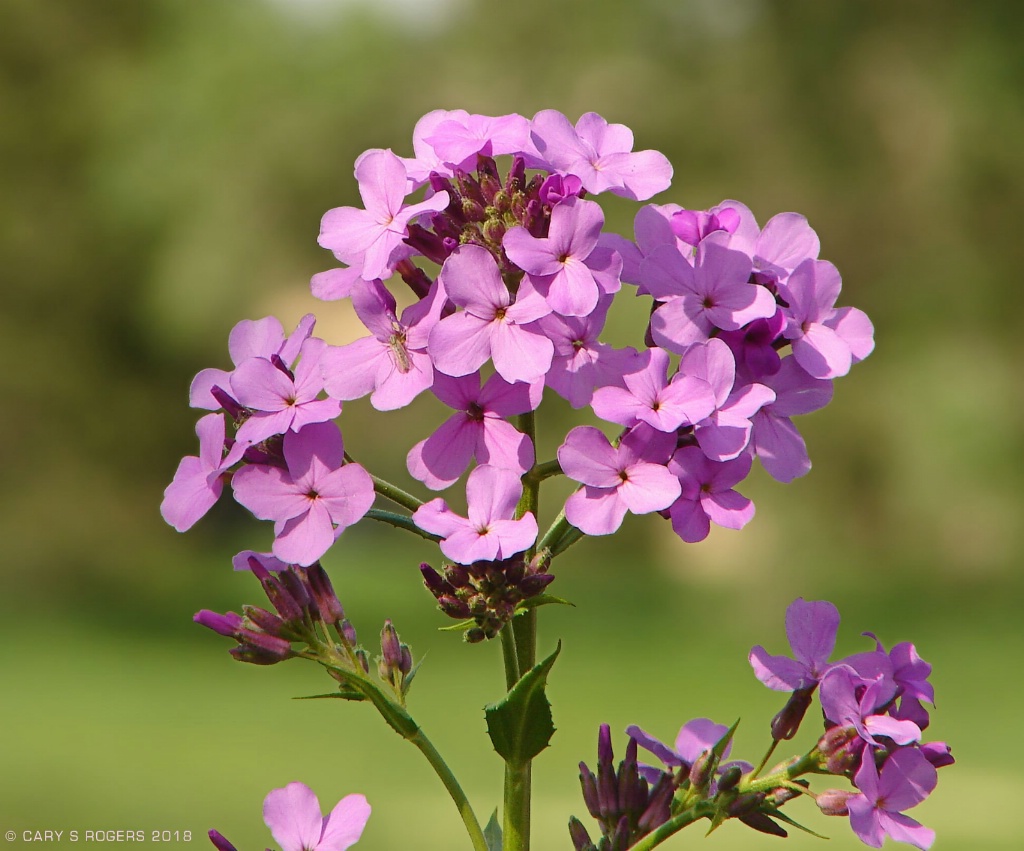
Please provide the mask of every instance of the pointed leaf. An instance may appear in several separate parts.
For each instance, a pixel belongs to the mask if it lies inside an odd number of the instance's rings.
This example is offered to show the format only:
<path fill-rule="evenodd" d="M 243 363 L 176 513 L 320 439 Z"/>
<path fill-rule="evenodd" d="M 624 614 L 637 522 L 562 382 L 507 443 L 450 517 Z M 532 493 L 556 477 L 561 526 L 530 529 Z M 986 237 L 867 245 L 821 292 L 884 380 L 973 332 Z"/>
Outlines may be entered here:
<path fill-rule="evenodd" d="M 497 816 L 497 809 L 495 809 L 483 831 L 484 838 L 487 846 L 488 851 L 502 851 L 503 845 L 502 831 Z"/>
<path fill-rule="evenodd" d="M 830 839 L 828 837 L 818 833 L 797 822 L 784 813 L 777 809 L 766 810 L 766 815 L 784 822 L 804 832 L 821 839 Z"/>
<path fill-rule="evenodd" d="M 451 625 L 438 628 L 438 631 L 464 631 L 476 624 L 474 619 L 470 619 Z"/>
<path fill-rule="evenodd" d="M 338 692 L 329 693 L 305 696 L 297 696 L 292 699 L 299 700 L 326 699 L 341 699 L 355 701 L 361 701 L 367 699 L 365 695 L 358 691 L 340 686 Z"/>
<path fill-rule="evenodd" d="M 557 604 L 575 607 L 575 604 L 570 601 L 548 594 L 539 594 L 521 601 L 517 604 L 516 611 L 516 615 L 520 614 L 530 609 L 549 604 Z"/>
<path fill-rule="evenodd" d="M 484 707 L 489 735 L 495 750 L 511 766 L 523 766 L 545 749 L 555 731 L 549 702 L 544 691 L 548 674 L 561 650 L 560 641 L 554 652 L 523 675 L 502 700 Z"/>

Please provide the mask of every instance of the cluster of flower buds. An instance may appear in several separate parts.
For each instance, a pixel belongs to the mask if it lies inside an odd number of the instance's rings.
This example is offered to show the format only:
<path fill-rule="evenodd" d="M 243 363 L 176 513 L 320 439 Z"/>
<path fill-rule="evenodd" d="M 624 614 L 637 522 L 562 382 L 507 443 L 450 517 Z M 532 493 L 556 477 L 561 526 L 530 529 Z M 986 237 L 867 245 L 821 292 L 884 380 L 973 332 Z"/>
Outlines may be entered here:
<path fill-rule="evenodd" d="M 627 745 L 625 757 L 615 769 L 609 725 L 601 725 L 598 740 L 598 769 L 595 775 L 584 762 L 580 762 L 580 779 L 584 800 L 589 812 L 599 822 L 602 837 L 595 846 L 584 825 L 574 817 L 570 819 L 569 830 L 576 851 L 624 851 L 641 838 L 668 820 L 671 814 L 670 807 L 676 788 L 676 778 L 670 773 L 663 773 L 651 784 L 641 773 L 637 758 L 637 740 L 631 737 Z"/>
<path fill-rule="evenodd" d="M 318 562 L 307 567 L 285 564 L 271 554 L 243 551 L 234 558 L 235 569 L 250 570 L 259 581 L 274 611 L 250 605 L 242 606 L 242 616 L 234 612 L 218 613 L 203 609 L 194 616 L 194 621 L 239 643 L 228 652 L 239 661 L 267 665 L 295 657 L 314 659 L 323 662 L 347 695 L 351 672 L 362 678 L 370 672 L 370 654 L 359 644 L 355 628 L 347 618 L 326 572 Z M 403 704 L 415 672 L 411 651 L 401 640 L 392 622 L 387 620 L 381 632 L 381 652 L 378 658 L 378 674 Z M 350 696 L 361 699 L 356 692 Z M 295 645 L 305 645 L 297 651 Z"/>
<path fill-rule="evenodd" d="M 546 561 L 541 557 L 535 558 L 528 565 L 520 555 L 499 561 L 478 561 L 467 565 L 451 564 L 444 567 L 441 574 L 426 562 L 420 566 L 425 585 L 437 600 L 441 610 L 450 617 L 459 620 L 472 620 L 473 624 L 464 633 L 466 641 L 474 643 L 495 637 L 503 626 L 513 618 L 520 604 L 542 593 L 555 577 L 546 571 Z"/>
<path fill-rule="evenodd" d="M 400 409 L 427 390 L 453 411 L 449 419 L 407 453 L 409 475 L 433 491 L 450 488 L 475 464 L 467 482 L 468 517 L 459 516 L 440 498 L 421 503 L 407 524 L 441 540 L 442 551 L 456 564 L 504 560 L 532 549 L 537 539 L 537 517 L 517 506 L 522 478 L 537 469 L 532 433 L 523 423 L 550 390 L 605 424 L 571 429 L 550 465 L 580 486 L 564 506 L 566 520 L 586 535 L 611 535 L 629 514 L 660 513 L 688 543 L 706 538 L 711 524 L 739 529 L 753 517 L 753 503 L 735 489 L 757 458 L 772 476 L 785 483 L 810 470 L 806 447 L 791 417 L 820 409 L 832 399 L 832 381 L 873 350 L 873 326 L 860 309 L 836 306 L 842 282 L 834 265 L 818 258 L 819 240 L 802 215 L 783 212 L 761 228 L 745 205 L 728 200 L 706 211 L 649 203 L 636 214 L 633 240 L 604 231 L 604 213 L 595 198 L 606 192 L 641 202 L 670 187 L 673 167 L 657 150 L 634 151 L 631 130 L 588 112 L 574 124 L 557 111 L 493 117 L 439 109 L 421 118 L 412 134 L 413 158 L 374 148 L 359 157 L 354 171 L 364 206 L 332 208 L 322 219 L 319 242 L 345 265 L 313 276 L 312 293 L 323 300 L 349 299 L 368 335 L 338 347 L 312 336 L 314 317 L 306 316 L 290 336 L 274 318 L 239 323 L 228 338 L 234 370 L 204 369 L 191 384 L 191 405 L 211 411 L 197 425 L 201 451 L 182 460 L 161 507 L 167 521 L 183 531 L 210 509 L 229 479 L 236 499 L 260 519 L 274 521 L 274 555 L 289 563 L 312 565 L 345 529 L 369 513 L 381 486 L 346 456 L 336 420 L 345 402 L 367 396 L 379 411 Z M 599 341 L 612 303 L 625 283 L 650 302 L 650 321 L 636 332 L 636 346 L 618 349 Z M 403 280 L 418 299 L 399 315 L 396 299 L 385 283 Z"/>

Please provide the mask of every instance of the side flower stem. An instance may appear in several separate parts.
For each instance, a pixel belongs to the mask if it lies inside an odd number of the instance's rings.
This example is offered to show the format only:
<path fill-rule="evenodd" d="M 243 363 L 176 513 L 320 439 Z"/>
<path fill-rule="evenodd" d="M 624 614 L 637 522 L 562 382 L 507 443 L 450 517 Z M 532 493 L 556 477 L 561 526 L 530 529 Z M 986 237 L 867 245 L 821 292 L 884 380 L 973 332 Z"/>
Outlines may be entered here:
<path fill-rule="evenodd" d="M 374 486 L 374 491 L 394 503 L 414 512 L 425 503 L 421 500 L 398 487 L 374 475 L 369 474 Z M 352 457 L 345 453 L 345 460 L 348 464 L 353 462 Z"/>
<path fill-rule="evenodd" d="M 365 516 L 370 519 L 376 520 L 414 533 L 428 540 L 435 542 L 440 541 L 440 537 L 427 532 L 416 526 L 411 517 L 381 509 L 371 508 Z"/>
<path fill-rule="evenodd" d="M 478 820 L 466 795 L 455 776 L 433 744 L 405 708 L 392 700 L 372 682 L 333 661 L 319 660 L 321 664 L 333 671 L 344 675 L 342 682 L 363 694 L 368 701 L 372 703 L 388 724 L 400 735 L 415 746 L 425 757 L 447 790 L 458 810 L 475 851 L 490 851 Z"/>
<path fill-rule="evenodd" d="M 633 846 L 631 851 L 649 851 L 679 831 L 702 818 L 713 816 L 714 806 L 707 802 L 699 803 L 668 820 Z"/>

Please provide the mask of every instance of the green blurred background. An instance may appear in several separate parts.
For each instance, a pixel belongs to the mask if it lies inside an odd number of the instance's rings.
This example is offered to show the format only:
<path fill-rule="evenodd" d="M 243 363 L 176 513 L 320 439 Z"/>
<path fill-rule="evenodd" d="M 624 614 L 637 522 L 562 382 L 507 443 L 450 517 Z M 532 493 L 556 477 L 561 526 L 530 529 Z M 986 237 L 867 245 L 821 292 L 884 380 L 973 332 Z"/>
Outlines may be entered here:
<path fill-rule="evenodd" d="M 640 0 L 613 2 L 350 0 L 4 0 L 0 8 L 0 337 L 7 353 L 0 377 L 3 541 L 0 830 L 68 829 L 191 830 L 194 848 L 215 825 L 245 851 L 270 843 L 259 812 L 267 790 L 301 778 L 330 806 L 346 792 L 365 791 L 375 809 L 360 849 L 467 848 L 452 806 L 419 756 L 363 706 L 288 700 L 328 688 L 318 670 L 296 663 L 264 670 L 231 662 L 227 642 L 192 625 L 193 611 L 259 601 L 255 581 L 230 571 L 229 557 L 241 547 L 268 548 L 271 532 L 225 501 L 185 537 L 163 525 L 156 508 L 180 456 L 195 451 L 186 387 L 200 367 L 227 364 L 226 333 L 239 318 L 278 314 L 289 329 L 305 311 L 320 313 L 319 334 L 340 343 L 357 334 L 349 306 L 317 303 L 308 293 L 309 276 L 333 264 L 315 242 L 321 213 L 358 200 L 351 163 L 364 148 L 390 146 L 407 155 L 415 119 L 437 106 L 487 113 L 593 110 L 633 128 L 639 147 L 664 150 L 677 169 L 673 188 L 659 199 L 699 208 L 737 197 L 764 221 L 780 210 L 804 212 L 847 281 L 843 302 L 865 308 L 876 323 L 877 351 L 837 385 L 834 404 L 801 422 L 816 468 L 788 487 L 757 474 L 746 489 L 759 513 L 742 534 L 718 530 L 702 545 L 684 546 L 655 518 L 633 519 L 616 539 L 582 542 L 561 561 L 553 591 L 579 605 L 541 611 L 541 652 L 565 642 L 550 688 L 558 733 L 537 764 L 536 848 L 567 849 L 566 818 L 584 814 L 575 762 L 593 759 L 597 724 L 638 724 L 666 739 L 694 715 L 729 722 L 742 715 L 737 752 L 757 759 L 779 699 L 754 681 L 744 657 L 753 643 L 784 652 L 783 609 L 796 596 L 834 600 L 844 617 L 838 653 L 866 648 L 859 631 L 873 629 L 887 644 L 910 639 L 934 666 L 938 705 L 929 737 L 950 740 L 960 764 L 942 772 L 938 793 L 912 814 L 939 830 L 936 849 L 1020 849 L 1023 830 L 1018 668 L 1024 652 L 1021 569 L 1024 408 L 1020 375 L 1024 198 L 1024 21 L 1017 2 L 784 2 L 780 0 Z M 497 646 L 462 646 L 419 583 L 416 563 L 433 554 L 411 536 L 361 524 L 326 561 L 353 621 L 368 643 L 388 615 L 425 661 L 410 707 L 463 779 L 483 819 L 499 801 L 500 761 L 488 748 L 480 708 L 503 690 Z M 346 405 L 346 445 L 371 467 L 402 479 L 404 453 L 438 409 L 424 399 L 408 414 L 373 415 L 365 401 Z M 800 801 L 790 813 L 833 837 L 829 849 L 860 848 L 844 820 L 826 820 Z M 706 841 L 720 849 L 770 848 L 780 842 L 731 823 Z M 635 205 L 610 203 L 610 226 L 628 233 Z M 558 404 L 543 436 L 550 454 L 567 419 Z M 613 331 L 624 344 L 638 338 L 627 305 Z M 822 848 L 818 839 L 795 837 L 788 848 Z M 697 831 L 675 844 L 705 842 Z"/>

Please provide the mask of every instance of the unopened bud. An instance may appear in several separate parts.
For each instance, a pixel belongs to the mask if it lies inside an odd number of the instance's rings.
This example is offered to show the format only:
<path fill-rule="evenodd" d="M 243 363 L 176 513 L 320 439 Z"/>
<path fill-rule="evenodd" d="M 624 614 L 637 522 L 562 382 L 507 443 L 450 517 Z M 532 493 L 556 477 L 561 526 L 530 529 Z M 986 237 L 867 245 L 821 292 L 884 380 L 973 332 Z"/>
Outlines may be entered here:
<path fill-rule="evenodd" d="M 806 713 L 812 702 L 815 686 L 795 690 L 783 708 L 773 719 L 771 723 L 772 736 L 776 741 L 793 739 Z"/>
<path fill-rule="evenodd" d="M 450 617 L 457 619 L 464 619 L 470 616 L 470 607 L 466 602 L 452 595 L 445 594 L 438 598 L 439 606 L 444 613 Z"/>
<path fill-rule="evenodd" d="M 369 658 L 365 650 L 361 648 L 355 650 L 355 655 L 360 665 L 365 673 L 369 673 L 370 667 Z"/>
<path fill-rule="evenodd" d="M 482 628 L 476 626 L 468 629 L 464 635 L 464 638 L 467 643 L 479 643 L 485 640 L 487 636 L 485 632 Z"/>
<path fill-rule="evenodd" d="M 752 792 L 739 795 L 728 805 L 727 810 L 728 815 L 732 817 L 737 817 L 750 814 L 758 809 L 764 801 L 766 796 L 765 792 Z"/>
<path fill-rule="evenodd" d="M 401 660 L 401 644 L 399 636 L 390 619 L 387 619 L 382 629 L 380 638 L 383 663 L 389 668 L 399 668 Z"/>
<path fill-rule="evenodd" d="M 703 790 L 709 786 L 714 766 L 714 760 L 711 751 L 704 751 L 694 762 L 691 767 L 689 773 L 689 779 L 692 786 L 697 789 Z"/>
<path fill-rule="evenodd" d="M 788 836 L 787 831 L 763 813 L 759 812 L 755 812 L 739 816 L 740 821 L 750 827 L 758 831 L 766 834 L 784 838 Z"/>
<path fill-rule="evenodd" d="M 286 625 L 277 615 L 257 607 L 245 605 L 242 610 L 249 622 L 264 632 L 279 637 L 285 637 L 285 634 L 291 634 Z"/>
<path fill-rule="evenodd" d="M 719 791 L 726 791 L 735 787 L 738 783 L 742 775 L 742 770 L 740 766 L 736 765 L 732 765 L 725 769 L 721 774 L 718 781 L 717 787 Z"/>
<path fill-rule="evenodd" d="M 357 645 L 358 641 L 356 630 L 352 624 L 348 619 L 343 619 L 338 627 L 340 633 L 343 639 L 349 646 L 354 647 Z"/>
<path fill-rule="evenodd" d="M 596 776 L 582 760 L 579 764 L 581 789 L 584 801 L 590 814 L 597 820 L 601 816 Z"/>
<path fill-rule="evenodd" d="M 243 624 L 243 618 L 235 612 L 229 612 L 222 614 L 207 610 L 201 610 L 194 615 L 193 621 L 221 635 L 228 637 L 236 637 Z"/>
<path fill-rule="evenodd" d="M 216 830 L 210 830 L 208 834 L 211 841 L 218 851 L 238 851 L 231 843 Z"/>
<path fill-rule="evenodd" d="M 855 797 L 857 793 L 848 790 L 826 789 L 816 795 L 816 803 L 821 812 L 827 816 L 849 816 L 848 802 L 850 798 Z"/>
<path fill-rule="evenodd" d="M 584 825 L 575 817 L 571 817 L 568 826 L 571 838 L 575 851 L 593 851 L 594 846 L 588 833 Z"/>
<path fill-rule="evenodd" d="M 344 610 L 323 567 L 317 562 L 305 570 L 310 590 L 323 620 L 327 623 L 332 624 L 336 623 L 344 618 Z"/>

